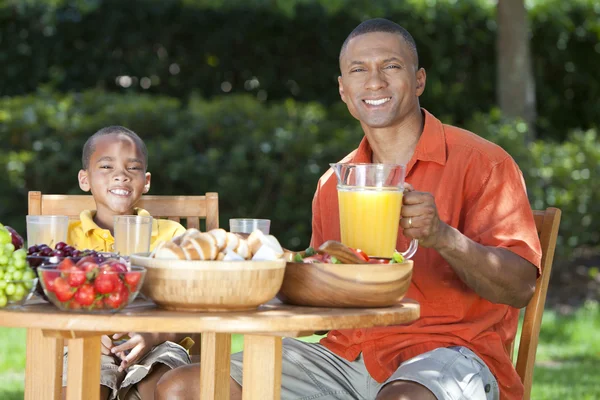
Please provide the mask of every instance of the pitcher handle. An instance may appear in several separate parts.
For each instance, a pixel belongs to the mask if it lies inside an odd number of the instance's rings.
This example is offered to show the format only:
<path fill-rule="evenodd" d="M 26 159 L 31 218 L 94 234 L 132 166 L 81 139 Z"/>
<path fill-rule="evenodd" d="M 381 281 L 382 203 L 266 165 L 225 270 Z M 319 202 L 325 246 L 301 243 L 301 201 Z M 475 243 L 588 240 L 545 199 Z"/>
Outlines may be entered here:
<path fill-rule="evenodd" d="M 400 253 L 404 258 L 406 260 L 412 258 L 416 252 L 418 248 L 418 240 L 416 239 L 412 239 L 407 250 L 404 252 L 400 252 Z"/>

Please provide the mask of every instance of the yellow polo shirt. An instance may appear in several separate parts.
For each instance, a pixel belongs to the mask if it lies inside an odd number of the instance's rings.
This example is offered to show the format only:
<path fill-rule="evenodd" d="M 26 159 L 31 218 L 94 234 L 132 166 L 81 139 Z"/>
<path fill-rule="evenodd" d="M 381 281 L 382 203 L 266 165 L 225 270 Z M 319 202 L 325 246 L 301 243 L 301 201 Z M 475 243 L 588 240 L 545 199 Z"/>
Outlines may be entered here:
<path fill-rule="evenodd" d="M 94 222 L 95 210 L 85 210 L 80 213 L 80 220 L 70 222 L 68 230 L 67 244 L 68 244 L 80 250 L 89 249 L 97 251 L 108 252 L 114 251 L 114 238 L 108 229 L 102 229 Z M 182 225 L 174 221 L 161 219 L 153 219 L 153 224 L 151 238 L 150 250 L 153 250 L 156 244 L 162 241 L 167 241 L 180 234 L 184 233 L 186 230 Z M 140 216 L 151 216 L 146 210 L 139 208 L 135 208 L 136 214 Z"/>

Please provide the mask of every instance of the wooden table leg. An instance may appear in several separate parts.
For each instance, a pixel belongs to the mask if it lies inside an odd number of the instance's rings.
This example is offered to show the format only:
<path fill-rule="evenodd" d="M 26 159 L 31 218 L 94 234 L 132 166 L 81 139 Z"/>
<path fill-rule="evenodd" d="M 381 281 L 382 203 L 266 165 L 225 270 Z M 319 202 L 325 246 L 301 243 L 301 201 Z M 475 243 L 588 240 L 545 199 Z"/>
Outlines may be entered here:
<path fill-rule="evenodd" d="M 42 399 L 53 400 L 57 400 L 61 399 L 63 356 L 63 339 L 50 338 L 44 337 L 41 329 L 27 329 L 26 350 L 25 385 L 24 400 L 38 400 Z"/>
<path fill-rule="evenodd" d="M 81 338 L 70 339 L 68 345 L 69 349 L 68 358 L 67 393 L 67 400 L 77 400 L 81 399 L 92 400 L 99 400 L 100 388 L 100 372 L 101 344 L 100 340 L 101 336 L 89 336 Z"/>
<path fill-rule="evenodd" d="M 231 335 L 222 333 L 202 333 L 201 340 L 201 372 L 200 376 L 201 400 L 229 400 L 230 396 L 230 363 L 231 341 Z"/>
<path fill-rule="evenodd" d="M 243 374 L 243 400 L 280 400 L 281 384 L 282 344 L 282 338 L 277 336 L 244 335 Z"/>

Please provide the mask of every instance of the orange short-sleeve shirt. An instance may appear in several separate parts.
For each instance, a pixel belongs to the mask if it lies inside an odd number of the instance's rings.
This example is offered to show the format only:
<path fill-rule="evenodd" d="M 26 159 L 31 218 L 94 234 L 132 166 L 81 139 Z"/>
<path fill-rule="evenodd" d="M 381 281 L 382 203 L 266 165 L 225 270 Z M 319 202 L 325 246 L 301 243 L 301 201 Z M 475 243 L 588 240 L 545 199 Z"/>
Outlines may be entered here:
<path fill-rule="evenodd" d="M 361 352 L 367 369 L 372 377 L 379 382 L 385 381 L 403 361 L 439 347 L 467 346 L 485 361 L 499 382 L 501 399 L 521 399 L 523 394 L 523 387 L 504 347 L 515 338 L 519 310 L 508 305 L 494 304 L 482 298 L 464 284 L 451 267 L 435 250 L 420 247 L 415 255 L 412 282 L 406 297 L 417 300 L 421 306 L 421 318 L 411 324 L 380 328 L 331 331 L 320 343 L 346 360 L 355 360 Z M 506 248 L 540 268 L 541 249 L 522 174 L 515 162 L 502 148 L 470 132 L 443 123 L 423 109 L 425 119 L 424 129 L 408 166 L 406 179 L 416 190 L 433 194 L 441 220 L 454 227 L 473 240 L 483 245 Z M 320 178 L 313 201 L 312 246 L 318 246 L 327 240 L 340 240 L 339 214 L 335 174 L 330 170 Z M 341 162 L 372 162 L 372 151 L 365 137 L 357 148 Z M 397 249 L 406 249 L 409 242 L 399 227 Z"/>

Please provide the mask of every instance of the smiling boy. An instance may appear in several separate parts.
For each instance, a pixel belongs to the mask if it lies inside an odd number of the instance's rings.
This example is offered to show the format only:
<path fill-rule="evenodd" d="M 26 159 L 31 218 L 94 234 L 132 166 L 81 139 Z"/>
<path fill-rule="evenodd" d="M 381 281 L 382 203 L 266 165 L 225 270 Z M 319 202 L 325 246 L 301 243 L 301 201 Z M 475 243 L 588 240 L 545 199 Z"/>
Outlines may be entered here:
<path fill-rule="evenodd" d="M 83 148 L 82 163 L 83 168 L 79 171 L 78 178 L 80 188 L 86 192 L 91 192 L 96 204 L 96 210 L 86 210 L 81 213 L 79 221 L 70 222 L 68 236 L 68 243 L 80 249 L 93 249 L 97 251 L 112 251 L 114 246 L 113 229 L 113 219 L 115 215 L 133 215 L 150 216 L 147 211 L 135 207 L 142 195 L 150 190 L 151 173 L 147 171 L 148 154 L 145 144 L 137 134 L 126 128 L 118 126 L 109 126 L 98 131 L 87 140 Z M 184 232 L 185 228 L 177 222 L 159 219 L 153 221 L 151 249 L 159 242 L 168 240 Z"/>
<path fill-rule="evenodd" d="M 69 224 L 67 243 L 78 249 L 93 249 L 97 251 L 113 251 L 114 246 L 113 227 L 113 218 L 117 215 L 132 215 L 149 216 L 148 211 L 135 207 L 144 193 L 149 192 L 151 175 L 147 170 L 148 157 L 146 145 L 135 132 L 120 126 L 109 126 L 98 131 L 87 140 L 83 148 L 82 163 L 83 168 L 79 171 L 78 179 L 81 190 L 92 193 L 96 206 L 96 210 L 84 210 L 80 215 L 80 219 Z M 186 348 L 173 342 L 182 339 L 188 335 L 131 333 L 128 340 L 117 345 L 112 341 L 120 338 L 126 334 L 115 334 L 112 338 L 106 335 L 102 336 L 101 399 L 152 399 L 157 380 L 170 369 L 190 363 Z M 185 228 L 178 223 L 170 220 L 153 219 L 151 249 L 161 241 L 167 241 L 185 232 Z M 66 373 L 63 379 L 63 386 L 66 386 Z M 65 350 L 65 363 L 68 355 Z"/>

